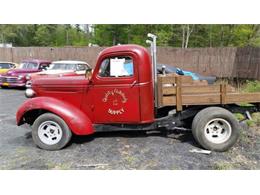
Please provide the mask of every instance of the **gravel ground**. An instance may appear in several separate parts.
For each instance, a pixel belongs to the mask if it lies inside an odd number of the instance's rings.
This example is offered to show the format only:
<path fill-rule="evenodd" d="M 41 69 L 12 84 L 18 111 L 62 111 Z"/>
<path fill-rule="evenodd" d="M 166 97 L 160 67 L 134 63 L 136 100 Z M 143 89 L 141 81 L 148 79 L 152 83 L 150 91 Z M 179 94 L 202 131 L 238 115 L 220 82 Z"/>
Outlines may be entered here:
<path fill-rule="evenodd" d="M 172 133 L 167 137 L 163 134 L 158 132 L 148 133 L 142 132 L 98 133 L 91 136 L 74 136 L 69 146 L 62 150 L 58 151 L 45 151 L 38 148 L 34 145 L 31 135 L 31 131 L 29 126 L 25 125 L 17 127 L 15 123 L 15 114 L 18 108 L 25 99 L 23 90 L 13 89 L 0 89 L 0 169 L 165 169 L 169 170 L 174 169 L 260 169 L 260 131 L 259 127 L 244 130 L 238 143 L 228 152 L 220 153 L 213 152 L 209 155 L 197 153 L 191 153 L 190 150 L 195 149 L 201 149 L 195 142 L 190 132 L 176 132 Z"/>

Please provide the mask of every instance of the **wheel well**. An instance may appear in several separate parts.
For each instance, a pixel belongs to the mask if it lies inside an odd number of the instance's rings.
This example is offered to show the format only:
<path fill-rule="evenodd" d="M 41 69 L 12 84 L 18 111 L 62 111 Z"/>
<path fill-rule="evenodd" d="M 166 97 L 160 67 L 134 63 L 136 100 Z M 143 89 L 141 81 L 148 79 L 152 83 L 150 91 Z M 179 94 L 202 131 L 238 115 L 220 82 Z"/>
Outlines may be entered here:
<path fill-rule="evenodd" d="M 207 108 L 214 107 L 218 107 L 226 109 L 228 109 L 222 105 L 204 105 L 202 106 L 190 106 L 184 110 L 180 112 L 178 116 L 180 121 L 182 121 L 182 125 L 186 128 L 191 128 L 192 122 L 196 115 L 201 111 Z"/>
<path fill-rule="evenodd" d="M 37 118 L 41 115 L 48 112 L 51 113 L 50 111 L 42 109 L 34 109 L 36 110 L 31 110 L 25 113 L 25 115 L 23 117 L 23 122 L 21 123 L 26 123 L 30 125 L 32 125 Z"/>

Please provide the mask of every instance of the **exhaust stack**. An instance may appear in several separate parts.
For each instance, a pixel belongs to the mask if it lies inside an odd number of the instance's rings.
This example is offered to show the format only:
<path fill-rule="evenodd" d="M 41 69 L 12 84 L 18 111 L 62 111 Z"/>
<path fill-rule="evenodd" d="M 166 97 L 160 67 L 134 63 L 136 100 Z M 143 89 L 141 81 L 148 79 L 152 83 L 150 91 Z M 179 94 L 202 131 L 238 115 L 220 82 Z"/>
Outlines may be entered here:
<path fill-rule="evenodd" d="M 157 36 L 153 34 L 149 33 L 146 35 L 153 40 L 146 40 L 146 43 L 150 44 L 151 50 L 152 66 L 153 81 L 154 97 L 155 114 L 156 116 L 158 105 L 157 88 L 157 57 L 156 52 L 157 54 L 156 47 L 156 42 Z"/>

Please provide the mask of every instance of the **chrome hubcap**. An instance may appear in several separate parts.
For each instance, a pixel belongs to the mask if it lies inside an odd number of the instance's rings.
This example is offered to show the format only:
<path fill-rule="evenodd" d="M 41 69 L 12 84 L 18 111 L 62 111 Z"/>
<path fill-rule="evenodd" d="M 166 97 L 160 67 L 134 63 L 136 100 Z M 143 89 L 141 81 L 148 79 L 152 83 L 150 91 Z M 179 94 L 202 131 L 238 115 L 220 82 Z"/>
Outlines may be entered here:
<path fill-rule="evenodd" d="M 51 145 L 57 144 L 60 141 L 62 137 L 62 127 L 61 129 L 60 125 L 53 121 L 44 121 L 38 128 L 38 135 L 40 139 L 44 144 Z"/>
<path fill-rule="evenodd" d="M 207 123 L 204 129 L 205 136 L 208 140 L 209 141 L 215 144 L 220 144 L 226 142 L 231 136 L 232 130 L 231 126 L 229 122 L 221 118 L 217 118 L 212 120 Z"/>

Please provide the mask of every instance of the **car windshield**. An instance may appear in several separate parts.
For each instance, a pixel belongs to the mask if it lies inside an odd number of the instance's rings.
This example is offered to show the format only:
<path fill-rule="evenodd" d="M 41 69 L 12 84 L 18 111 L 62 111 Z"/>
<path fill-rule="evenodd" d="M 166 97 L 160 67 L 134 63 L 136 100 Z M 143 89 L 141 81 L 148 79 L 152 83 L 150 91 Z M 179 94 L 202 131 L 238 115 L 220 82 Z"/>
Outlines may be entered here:
<path fill-rule="evenodd" d="M 76 70 L 76 64 L 65 64 L 57 63 L 53 63 L 52 65 L 51 63 L 48 69 L 49 70 Z"/>
<path fill-rule="evenodd" d="M 11 65 L 7 63 L 0 63 L 0 69 L 7 69 L 11 68 Z"/>
<path fill-rule="evenodd" d="M 38 68 L 38 64 L 37 63 L 29 62 L 23 62 L 22 64 L 21 62 L 20 69 L 37 69 Z"/>

